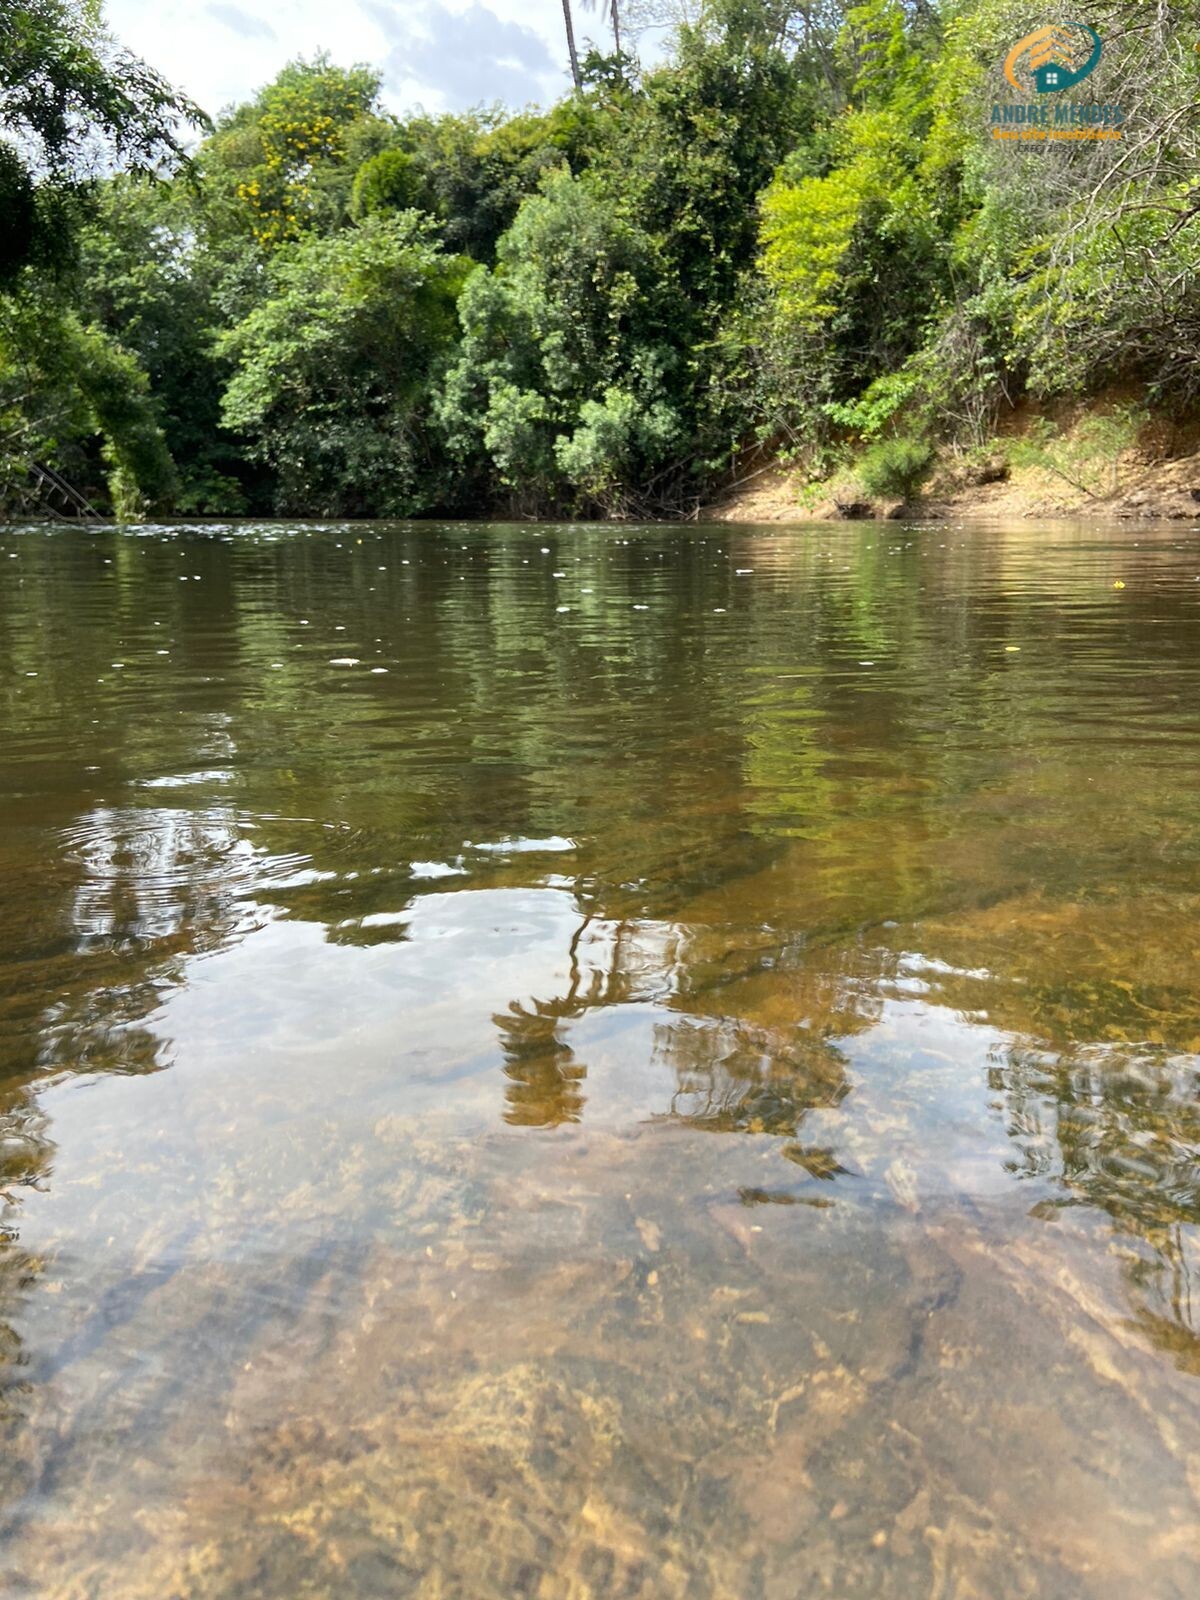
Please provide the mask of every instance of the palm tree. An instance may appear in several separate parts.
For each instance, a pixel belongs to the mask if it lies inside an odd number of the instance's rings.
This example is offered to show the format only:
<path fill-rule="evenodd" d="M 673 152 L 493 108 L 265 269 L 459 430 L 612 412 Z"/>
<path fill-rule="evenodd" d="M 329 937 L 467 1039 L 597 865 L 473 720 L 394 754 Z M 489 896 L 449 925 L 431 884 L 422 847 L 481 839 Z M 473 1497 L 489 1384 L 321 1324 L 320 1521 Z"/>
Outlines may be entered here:
<path fill-rule="evenodd" d="M 586 9 L 596 11 L 602 15 L 607 10 L 611 21 L 613 31 L 615 52 L 620 55 L 621 45 L 618 5 L 618 0 L 583 0 Z"/>
<path fill-rule="evenodd" d="M 582 82 L 575 40 L 572 15 L 570 5 L 570 0 L 562 0 L 566 34 L 573 80 L 575 89 L 582 89 Z"/>

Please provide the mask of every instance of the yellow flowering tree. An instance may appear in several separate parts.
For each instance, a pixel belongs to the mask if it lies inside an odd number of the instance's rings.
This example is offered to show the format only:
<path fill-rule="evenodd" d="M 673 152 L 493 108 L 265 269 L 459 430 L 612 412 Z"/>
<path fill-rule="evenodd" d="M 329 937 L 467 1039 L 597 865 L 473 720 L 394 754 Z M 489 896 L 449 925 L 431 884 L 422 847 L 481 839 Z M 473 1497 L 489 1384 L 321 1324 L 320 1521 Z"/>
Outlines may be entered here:
<path fill-rule="evenodd" d="M 249 234 L 260 247 L 270 251 L 311 231 L 337 226 L 347 218 L 355 172 L 363 161 L 386 147 L 394 136 L 392 125 L 378 109 L 379 75 L 364 67 L 339 68 L 323 56 L 313 61 L 292 63 L 252 101 L 223 122 L 203 153 L 203 168 L 214 190 L 212 211 L 219 225 L 235 233 Z"/>

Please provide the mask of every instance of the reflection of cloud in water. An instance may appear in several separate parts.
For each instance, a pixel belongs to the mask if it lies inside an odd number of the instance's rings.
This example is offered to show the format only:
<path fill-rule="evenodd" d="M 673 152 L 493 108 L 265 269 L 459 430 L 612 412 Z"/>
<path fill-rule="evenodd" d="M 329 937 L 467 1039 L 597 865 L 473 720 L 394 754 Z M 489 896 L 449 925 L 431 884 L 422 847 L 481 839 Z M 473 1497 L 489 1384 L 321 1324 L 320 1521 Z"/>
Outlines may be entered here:
<path fill-rule="evenodd" d="M 473 844 L 467 843 L 466 848 L 486 854 L 506 856 L 515 855 L 551 853 L 567 853 L 575 851 L 577 847 L 573 840 L 560 836 L 551 836 L 543 838 L 517 838 Z"/>
<path fill-rule="evenodd" d="M 157 807 L 98 808 L 63 835 L 69 855 L 83 870 L 70 910 L 79 950 L 104 949 L 123 940 L 159 952 L 141 985 L 91 984 L 60 1001 L 45 1019 L 43 1065 L 142 1066 L 160 1063 L 166 1043 L 188 1038 L 216 1051 L 230 1032 L 182 982 L 149 1027 L 144 1024 L 189 955 L 218 949 L 264 921 L 266 899 L 293 896 L 294 921 L 231 948 L 209 972 L 239 1038 L 256 1036 L 267 1051 L 334 1050 L 352 1025 L 359 1060 L 385 1054 L 428 1085 L 490 1069 L 499 1046 L 507 1121 L 518 1126 L 551 1126 L 593 1117 L 665 1116 L 706 1129 L 796 1138 L 804 1116 L 838 1107 L 849 1091 L 855 1062 L 903 1058 L 910 1024 L 889 1044 L 903 998 L 916 1018 L 959 1016 L 950 1053 L 971 1069 L 1020 1034 L 1022 997 L 1035 989 L 971 961 L 972 945 L 945 925 L 928 950 L 913 943 L 914 925 L 897 930 L 895 948 L 858 941 L 817 944 L 773 928 L 608 917 L 581 909 L 569 887 L 482 888 L 402 894 L 432 863 L 383 875 L 361 914 L 331 927 L 299 919 L 332 908 L 357 873 L 341 875 L 299 850 L 271 852 L 255 837 L 270 821 L 212 804 L 196 811 Z M 1120 1227 L 1159 1248 L 1160 1230 L 1198 1219 L 1189 1092 L 1164 1085 L 1161 1051 L 1139 1059 L 1115 1047 L 1095 1054 L 1013 1053 L 991 1082 L 1003 1087 L 1025 1174 L 1108 1213 Z M 570 849 L 570 839 L 529 835 L 474 848 L 483 856 Z M 920 1114 L 946 1123 L 959 1089 L 952 1073 Z M 862 1151 L 839 1150 L 826 1133 L 815 1146 L 834 1165 L 863 1170 Z M 928 1161 L 928 1139 L 909 1117 L 908 1162 Z M 332 960 L 329 940 L 348 949 L 346 964 Z M 970 914 L 994 934 L 991 911 Z"/>

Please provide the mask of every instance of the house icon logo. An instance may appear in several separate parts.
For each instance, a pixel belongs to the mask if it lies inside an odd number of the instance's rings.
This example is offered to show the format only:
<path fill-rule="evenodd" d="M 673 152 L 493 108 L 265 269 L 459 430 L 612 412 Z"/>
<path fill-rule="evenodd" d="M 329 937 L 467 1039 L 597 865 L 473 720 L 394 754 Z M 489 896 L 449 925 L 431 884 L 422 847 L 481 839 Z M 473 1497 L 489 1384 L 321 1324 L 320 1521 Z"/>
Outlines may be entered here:
<path fill-rule="evenodd" d="M 1062 23 L 1045 26 L 1017 42 L 1008 53 L 1004 65 L 1004 74 L 1009 83 L 1024 95 L 1053 93 L 1072 87 L 1090 75 L 1099 63 L 1102 51 L 1102 39 L 1089 25 L 1078 23 Z"/>

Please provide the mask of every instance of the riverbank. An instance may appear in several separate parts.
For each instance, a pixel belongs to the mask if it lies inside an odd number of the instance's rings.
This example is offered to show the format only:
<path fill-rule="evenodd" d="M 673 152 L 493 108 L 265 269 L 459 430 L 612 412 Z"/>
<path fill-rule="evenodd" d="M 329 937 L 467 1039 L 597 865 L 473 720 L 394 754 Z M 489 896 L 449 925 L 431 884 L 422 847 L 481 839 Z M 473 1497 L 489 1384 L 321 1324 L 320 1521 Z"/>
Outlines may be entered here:
<path fill-rule="evenodd" d="M 789 522 L 846 518 L 883 519 L 913 516 L 932 519 L 979 520 L 1087 516 L 1121 519 L 1200 520 L 1200 421 L 1174 422 L 1151 416 L 1132 430 L 1128 442 L 1112 438 L 1113 402 L 1054 416 L 1031 406 L 1014 407 L 985 446 L 969 452 L 942 450 L 924 490 L 910 502 L 872 497 L 856 483 L 852 466 L 817 480 L 802 468 L 773 461 L 749 473 L 701 511 L 701 519 L 737 523 Z"/>

